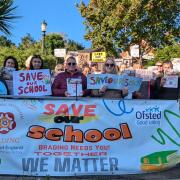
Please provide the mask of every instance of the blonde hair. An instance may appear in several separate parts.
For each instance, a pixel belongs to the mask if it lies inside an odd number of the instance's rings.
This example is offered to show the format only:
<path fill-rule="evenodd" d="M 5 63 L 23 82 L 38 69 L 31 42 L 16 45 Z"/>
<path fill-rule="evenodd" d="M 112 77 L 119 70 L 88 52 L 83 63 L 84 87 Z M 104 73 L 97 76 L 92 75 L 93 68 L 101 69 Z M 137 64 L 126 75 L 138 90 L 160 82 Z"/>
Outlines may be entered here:
<path fill-rule="evenodd" d="M 106 72 L 106 66 L 105 66 L 108 60 L 111 60 L 112 61 L 114 65 L 114 70 L 113 68 L 112 74 L 118 74 L 118 70 L 115 60 L 111 58 L 107 58 L 103 65 L 102 72 L 104 75 Z"/>

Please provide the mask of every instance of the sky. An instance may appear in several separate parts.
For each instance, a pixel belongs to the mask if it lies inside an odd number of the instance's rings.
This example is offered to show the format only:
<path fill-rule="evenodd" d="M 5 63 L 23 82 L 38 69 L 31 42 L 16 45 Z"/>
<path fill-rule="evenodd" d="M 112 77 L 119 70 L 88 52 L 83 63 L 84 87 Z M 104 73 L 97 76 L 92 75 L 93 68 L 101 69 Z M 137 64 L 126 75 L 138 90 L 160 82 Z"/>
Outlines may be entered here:
<path fill-rule="evenodd" d="M 78 42 L 87 48 L 90 48 L 91 44 L 89 41 L 84 40 L 85 30 L 85 26 L 83 23 L 83 19 L 75 6 L 75 3 L 79 3 L 81 0 L 14 0 L 15 3 L 18 7 L 14 15 L 22 16 L 21 18 L 17 19 L 12 23 L 13 28 L 11 31 L 12 35 L 7 38 L 18 45 L 21 41 L 21 38 L 30 33 L 34 40 L 40 40 L 42 35 L 41 30 L 41 24 L 44 19 L 48 23 L 46 33 L 65 33 L 68 39 L 74 40 Z M 87 3 L 88 0 L 83 1 Z"/>

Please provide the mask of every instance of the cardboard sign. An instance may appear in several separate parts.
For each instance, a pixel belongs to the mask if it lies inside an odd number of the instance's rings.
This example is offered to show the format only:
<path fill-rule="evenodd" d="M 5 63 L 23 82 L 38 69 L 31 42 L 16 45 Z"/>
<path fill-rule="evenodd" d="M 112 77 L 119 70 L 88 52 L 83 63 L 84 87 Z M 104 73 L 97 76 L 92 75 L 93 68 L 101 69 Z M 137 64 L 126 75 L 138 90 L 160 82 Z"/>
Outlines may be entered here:
<path fill-rule="evenodd" d="M 163 87 L 170 88 L 178 88 L 178 76 L 166 76 L 165 78 L 164 76 L 165 82 L 165 83 Z"/>
<path fill-rule="evenodd" d="M 126 76 L 111 74 L 89 74 L 87 77 L 87 88 L 90 89 L 99 89 L 103 86 L 105 85 L 109 88 L 107 89 L 119 89 L 128 88 L 129 92 L 131 92 L 138 91 L 140 87 L 142 80 L 141 78 L 132 77 L 130 76 Z"/>
<path fill-rule="evenodd" d="M 92 55 L 92 62 L 105 62 L 106 60 L 106 52 L 93 52 Z"/>
<path fill-rule="evenodd" d="M 82 79 L 78 78 L 67 78 L 67 90 L 71 97 L 72 96 L 81 96 L 83 95 L 82 84 Z"/>
<path fill-rule="evenodd" d="M 90 53 L 78 53 L 78 62 L 77 62 L 79 67 L 82 68 L 83 64 L 89 64 L 90 58 Z"/>
<path fill-rule="evenodd" d="M 21 96 L 41 96 L 50 95 L 52 94 L 51 89 L 51 78 L 49 69 L 43 69 L 41 70 L 18 71 L 14 71 L 13 76 L 13 87 L 14 95 Z"/>

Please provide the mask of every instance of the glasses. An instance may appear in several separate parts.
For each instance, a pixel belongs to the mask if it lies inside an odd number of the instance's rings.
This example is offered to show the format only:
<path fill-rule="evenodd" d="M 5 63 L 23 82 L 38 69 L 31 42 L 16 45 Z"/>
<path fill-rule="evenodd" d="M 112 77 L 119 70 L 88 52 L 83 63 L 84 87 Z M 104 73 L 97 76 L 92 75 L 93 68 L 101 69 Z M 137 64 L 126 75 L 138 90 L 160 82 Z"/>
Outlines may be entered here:
<path fill-rule="evenodd" d="M 162 67 L 162 65 L 161 65 L 157 65 L 155 66 Z"/>
<path fill-rule="evenodd" d="M 67 63 L 69 67 L 70 66 L 75 66 L 77 64 L 75 63 Z"/>
<path fill-rule="evenodd" d="M 110 64 L 106 63 L 105 66 L 108 67 L 114 67 L 115 65 L 114 64 Z"/>

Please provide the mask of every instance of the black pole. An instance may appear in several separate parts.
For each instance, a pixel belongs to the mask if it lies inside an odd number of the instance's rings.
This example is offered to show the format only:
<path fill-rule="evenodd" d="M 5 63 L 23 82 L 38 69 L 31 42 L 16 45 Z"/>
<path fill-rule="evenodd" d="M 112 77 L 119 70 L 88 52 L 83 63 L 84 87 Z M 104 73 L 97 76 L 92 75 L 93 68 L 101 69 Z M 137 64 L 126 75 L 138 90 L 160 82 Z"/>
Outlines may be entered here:
<path fill-rule="evenodd" d="M 75 82 L 76 86 L 76 102 L 77 100 L 77 81 Z"/>

